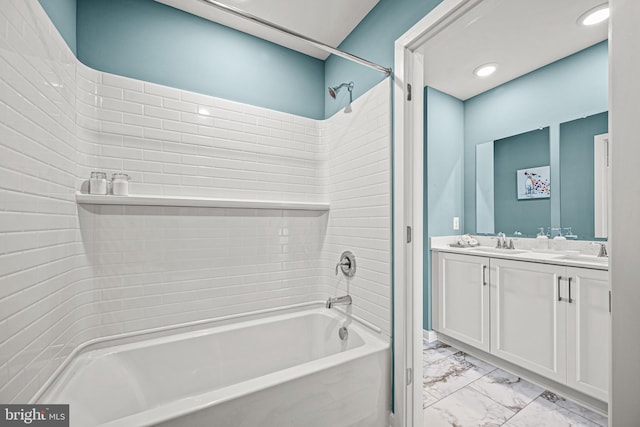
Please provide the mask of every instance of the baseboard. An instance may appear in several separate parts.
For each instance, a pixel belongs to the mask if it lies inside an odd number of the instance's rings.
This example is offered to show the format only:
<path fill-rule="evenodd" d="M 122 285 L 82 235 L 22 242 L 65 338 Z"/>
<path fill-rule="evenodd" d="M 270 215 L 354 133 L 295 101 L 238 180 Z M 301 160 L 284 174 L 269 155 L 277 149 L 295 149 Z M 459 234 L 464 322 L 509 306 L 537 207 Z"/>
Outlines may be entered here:
<path fill-rule="evenodd" d="M 431 330 L 423 330 L 423 340 L 424 340 L 429 343 L 433 342 L 437 340 L 437 335 L 435 331 Z"/>

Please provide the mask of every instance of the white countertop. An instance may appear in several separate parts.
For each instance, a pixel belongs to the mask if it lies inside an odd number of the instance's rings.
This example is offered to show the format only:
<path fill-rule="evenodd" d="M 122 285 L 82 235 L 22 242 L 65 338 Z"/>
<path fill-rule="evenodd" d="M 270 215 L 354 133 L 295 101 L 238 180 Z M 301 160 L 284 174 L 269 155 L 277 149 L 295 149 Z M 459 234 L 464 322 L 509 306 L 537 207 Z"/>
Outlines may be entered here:
<path fill-rule="evenodd" d="M 431 251 L 445 252 L 529 262 L 604 270 L 608 270 L 608 258 L 598 257 L 599 245 L 606 242 L 573 241 L 567 240 L 550 240 L 523 238 L 513 238 L 516 250 L 504 249 L 496 249 L 496 237 L 472 236 L 479 241 L 480 246 L 471 248 L 461 248 L 449 246 L 456 243 L 459 236 L 430 237 L 430 247 Z M 507 237 L 507 242 L 512 239 Z"/>

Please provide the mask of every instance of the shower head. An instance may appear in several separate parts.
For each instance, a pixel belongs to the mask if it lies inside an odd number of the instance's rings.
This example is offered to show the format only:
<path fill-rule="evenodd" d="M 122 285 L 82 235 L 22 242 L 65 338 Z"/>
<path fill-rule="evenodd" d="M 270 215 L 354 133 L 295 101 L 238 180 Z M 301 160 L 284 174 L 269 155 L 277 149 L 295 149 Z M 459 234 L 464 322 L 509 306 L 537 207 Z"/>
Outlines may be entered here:
<path fill-rule="evenodd" d="M 343 83 L 337 86 L 332 87 L 328 87 L 328 92 L 330 96 L 334 99 L 336 99 L 337 94 L 343 87 L 347 87 L 350 94 L 350 103 L 352 100 L 352 91 L 354 86 L 354 82 L 353 81 L 348 83 Z"/>

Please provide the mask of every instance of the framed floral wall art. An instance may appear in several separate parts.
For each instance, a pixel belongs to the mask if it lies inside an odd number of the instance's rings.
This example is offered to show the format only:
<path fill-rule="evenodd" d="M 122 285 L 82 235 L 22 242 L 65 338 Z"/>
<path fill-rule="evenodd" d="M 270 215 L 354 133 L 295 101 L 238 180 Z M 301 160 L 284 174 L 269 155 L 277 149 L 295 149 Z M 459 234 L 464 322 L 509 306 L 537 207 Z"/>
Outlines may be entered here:
<path fill-rule="evenodd" d="M 517 196 L 518 200 L 529 199 L 550 198 L 550 166 L 542 166 L 538 167 L 535 167 L 517 170 Z"/>

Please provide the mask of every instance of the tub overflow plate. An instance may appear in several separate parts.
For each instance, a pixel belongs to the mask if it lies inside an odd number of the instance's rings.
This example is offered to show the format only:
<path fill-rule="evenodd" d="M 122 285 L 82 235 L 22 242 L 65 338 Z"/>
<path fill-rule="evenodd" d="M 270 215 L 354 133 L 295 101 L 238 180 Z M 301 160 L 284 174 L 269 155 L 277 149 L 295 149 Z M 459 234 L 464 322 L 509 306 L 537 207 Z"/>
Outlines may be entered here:
<path fill-rule="evenodd" d="M 346 326 L 344 326 L 340 328 L 339 327 L 338 334 L 341 341 L 345 341 L 348 337 L 348 330 Z"/>

